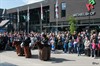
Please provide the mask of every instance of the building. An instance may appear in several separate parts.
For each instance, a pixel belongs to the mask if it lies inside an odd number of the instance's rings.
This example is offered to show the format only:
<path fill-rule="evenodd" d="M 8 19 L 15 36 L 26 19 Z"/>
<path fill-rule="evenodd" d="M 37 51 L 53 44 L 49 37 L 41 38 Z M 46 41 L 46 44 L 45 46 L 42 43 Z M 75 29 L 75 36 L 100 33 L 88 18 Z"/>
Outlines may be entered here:
<path fill-rule="evenodd" d="M 0 7 L 0 33 L 3 32 L 7 31 L 6 30 L 5 27 L 8 21 L 3 20 L 5 19 L 4 17 L 5 13 L 4 15 L 4 9 L 1 9 Z"/>
<path fill-rule="evenodd" d="M 3 10 L 4 9 L 0 9 L 0 23 L 2 20 L 2 16 L 1 18 Z"/>
<path fill-rule="evenodd" d="M 35 31 L 40 32 L 41 28 L 42 25 L 42 30 L 45 31 L 55 31 L 55 28 L 58 27 L 58 30 L 63 31 L 67 30 L 69 25 L 68 20 L 69 17 L 72 16 L 76 18 L 77 22 L 76 23 L 77 27 L 78 32 L 79 31 L 86 28 L 86 29 L 89 28 L 100 28 L 100 6 L 99 8 L 100 4 L 100 0 L 76 0 L 78 1 L 74 0 L 58 0 L 58 19 L 56 19 L 56 13 L 55 9 L 56 5 L 56 0 L 48 0 L 44 1 L 35 3 L 22 6 L 10 9 L 9 8 L 7 12 L 9 15 L 9 17 L 12 17 L 16 19 L 12 19 L 14 26 L 15 30 L 20 30 L 27 31 L 28 24 L 29 22 L 29 30 L 31 31 Z M 43 10 L 43 19 L 41 24 L 41 5 L 40 5 L 42 2 Z M 29 15 L 29 21 L 27 21 L 28 13 Z M 80 28 L 82 29 L 78 29 L 78 28 Z M 29 12 L 28 10 L 29 7 Z"/>
<path fill-rule="evenodd" d="M 9 18 L 8 13 L 7 15 L 7 10 L 5 9 L 0 9 L 0 32 L 4 32 L 9 31 L 7 32 L 15 31 L 13 29 L 13 25 L 11 24 L 11 20 L 9 20 L 13 18 Z"/>

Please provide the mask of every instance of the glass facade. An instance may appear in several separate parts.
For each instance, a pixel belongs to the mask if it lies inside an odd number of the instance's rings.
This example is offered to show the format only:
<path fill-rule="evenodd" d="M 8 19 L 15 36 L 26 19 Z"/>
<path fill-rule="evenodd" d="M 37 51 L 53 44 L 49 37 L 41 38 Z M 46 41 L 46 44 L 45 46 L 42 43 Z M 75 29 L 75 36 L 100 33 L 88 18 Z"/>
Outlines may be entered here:
<path fill-rule="evenodd" d="M 61 4 L 61 17 L 66 17 L 66 4 L 67 3 L 63 2 Z"/>

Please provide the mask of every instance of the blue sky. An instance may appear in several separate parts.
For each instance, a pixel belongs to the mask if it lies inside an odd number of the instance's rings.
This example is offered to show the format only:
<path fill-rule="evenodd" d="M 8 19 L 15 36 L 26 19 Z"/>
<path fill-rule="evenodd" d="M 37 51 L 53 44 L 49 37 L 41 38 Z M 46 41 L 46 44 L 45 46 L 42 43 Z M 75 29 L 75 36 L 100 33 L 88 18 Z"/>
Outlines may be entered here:
<path fill-rule="evenodd" d="M 0 8 L 2 8 L 6 9 L 4 8 L 8 9 L 16 7 L 21 6 L 28 4 L 38 2 L 43 0 L 0 0 Z"/>

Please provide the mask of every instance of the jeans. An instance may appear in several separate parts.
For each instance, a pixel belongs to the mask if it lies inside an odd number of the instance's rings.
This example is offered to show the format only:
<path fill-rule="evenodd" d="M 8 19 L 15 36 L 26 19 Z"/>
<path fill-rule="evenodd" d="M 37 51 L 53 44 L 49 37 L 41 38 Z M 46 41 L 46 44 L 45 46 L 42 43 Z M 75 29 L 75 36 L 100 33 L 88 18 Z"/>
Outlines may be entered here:
<path fill-rule="evenodd" d="M 68 50 L 67 43 L 64 43 L 63 48 L 65 54 Z"/>
<path fill-rule="evenodd" d="M 77 53 L 77 44 L 74 44 L 74 53 Z"/>
<path fill-rule="evenodd" d="M 78 56 L 81 55 L 81 48 L 79 47 L 77 47 L 77 50 Z"/>
<path fill-rule="evenodd" d="M 91 49 L 91 55 L 92 57 L 96 57 L 96 52 L 95 54 L 96 50 L 95 49 Z"/>

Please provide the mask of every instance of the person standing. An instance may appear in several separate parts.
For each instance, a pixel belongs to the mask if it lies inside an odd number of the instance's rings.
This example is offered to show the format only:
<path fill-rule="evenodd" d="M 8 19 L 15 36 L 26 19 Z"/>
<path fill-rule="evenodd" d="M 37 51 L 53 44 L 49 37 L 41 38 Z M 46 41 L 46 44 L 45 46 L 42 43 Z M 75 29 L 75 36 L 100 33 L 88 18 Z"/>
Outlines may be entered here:
<path fill-rule="evenodd" d="M 82 39 L 80 35 L 78 35 L 77 40 L 77 50 L 78 56 L 81 55 L 81 54 L 82 50 L 81 52 L 82 46 Z"/>
<path fill-rule="evenodd" d="M 90 56 L 90 42 L 88 37 L 86 35 L 84 44 L 85 48 L 85 55 Z"/>
<path fill-rule="evenodd" d="M 96 43 L 95 39 L 93 39 L 91 45 L 91 55 L 92 57 L 96 57 L 96 52 L 95 54 L 96 50 Z"/>
<path fill-rule="evenodd" d="M 7 48 L 5 48 L 8 43 L 8 37 L 6 31 L 3 36 L 3 48 L 2 46 L 3 50 L 5 49 Z"/>

